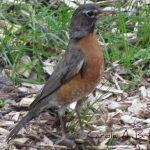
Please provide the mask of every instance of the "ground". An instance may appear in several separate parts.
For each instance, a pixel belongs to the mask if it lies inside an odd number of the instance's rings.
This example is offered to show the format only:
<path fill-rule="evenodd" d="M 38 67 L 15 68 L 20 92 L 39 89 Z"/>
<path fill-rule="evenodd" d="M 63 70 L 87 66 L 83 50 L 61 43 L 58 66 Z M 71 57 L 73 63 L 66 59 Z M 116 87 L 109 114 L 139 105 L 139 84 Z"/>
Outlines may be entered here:
<path fill-rule="evenodd" d="M 72 104 L 68 109 L 64 118 L 66 122 L 66 129 L 68 137 L 71 141 L 65 141 L 62 146 L 55 143 L 61 136 L 59 121 L 55 112 L 48 111 L 41 114 L 36 118 L 28 123 L 19 133 L 16 138 L 9 143 L 6 143 L 6 138 L 10 131 L 28 110 L 28 107 L 44 84 L 54 69 L 56 64 L 59 60 L 67 47 L 69 21 L 76 4 L 59 2 L 49 3 L 26 1 L 1 1 L 0 8 L 1 9 L 0 24 L 0 46 L 1 50 L 0 57 L 0 132 L 0 149 L 72 149 L 70 146 L 76 145 L 75 149 L 113 149 L 118 150 L 150 149 L 150 93 L 150 30 L 149 25 L 150 17 L 149 13 L 150 1 L 131 1 L 131 0 L 119 2 L 111 1 L 101 1 L 97 2 L 98 6 L 104 9 L 112 9 L 117 11 L 116 15 L 110 16 L 103 18 L 98 22 L 96 32 L 100 43 L 104 50 L 105 62 L 105 70 L 100 82 L 95 91 L 85 98 L 81 113 L 82 121 L 84 124 L 84 138 L 80 133 L 78 121 L 74 110 L 75 104 Z"/>

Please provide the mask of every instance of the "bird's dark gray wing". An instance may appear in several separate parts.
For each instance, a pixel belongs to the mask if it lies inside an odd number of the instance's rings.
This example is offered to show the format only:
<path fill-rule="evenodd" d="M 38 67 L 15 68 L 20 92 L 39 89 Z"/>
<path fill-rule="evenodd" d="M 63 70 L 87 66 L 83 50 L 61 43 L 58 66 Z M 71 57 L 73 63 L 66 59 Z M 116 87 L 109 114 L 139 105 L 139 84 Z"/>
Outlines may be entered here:
<path fill-rule="evenodd" d="M 84 55 L 80 49 L 71 49 L 66 52 L 63 58 L 59 63 L 56 68 L 56 69 L 52 74 L 47 82 L 43 88 L 41 93 L 36 98 L 33 102 L 30 107 L 30 109 L 35 106 L 38 102 L 47 97 L 57 90 L 61 85 L 65 83 L 71 79 L 78 73 L 79 73 L 83 66 L 85 58 L 84 59 Z"/>

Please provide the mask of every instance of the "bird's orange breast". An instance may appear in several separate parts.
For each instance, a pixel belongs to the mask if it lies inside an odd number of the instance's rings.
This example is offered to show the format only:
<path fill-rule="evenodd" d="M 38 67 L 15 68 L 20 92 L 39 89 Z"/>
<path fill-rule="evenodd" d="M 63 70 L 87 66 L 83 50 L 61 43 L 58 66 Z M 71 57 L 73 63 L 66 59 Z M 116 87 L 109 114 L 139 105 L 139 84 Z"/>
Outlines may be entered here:
<path fill-rule="evenodd" d="M 103 71 L 104 65 L 104 61 L 102 51 L 100 48 L 98 41 L 97 41 L 95 33 L 92 33 L 87 36 L 81 39 L 78 44 L 78 48 L 83 52 L 85 56 L 85 60 L 84 64 L 85 66 L 84 70 L 84 74 L 82 75 L 79 73 L 73 78 L 69 81 L 63 85 L 57 90 L 55 94 L 61 99 L 63 103 L 70 103 L 81 98 L 81 97 L 85 96 L 94 90 L 99 81 L 101 74 Z"/>

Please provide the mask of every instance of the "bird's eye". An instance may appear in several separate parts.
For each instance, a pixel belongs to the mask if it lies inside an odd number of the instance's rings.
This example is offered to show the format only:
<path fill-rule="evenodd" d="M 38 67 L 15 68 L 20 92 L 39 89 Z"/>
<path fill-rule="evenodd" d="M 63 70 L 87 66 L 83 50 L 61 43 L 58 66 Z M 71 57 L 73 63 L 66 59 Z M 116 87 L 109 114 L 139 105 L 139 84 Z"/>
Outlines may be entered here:
<path fill-rule="evenodd" d="M 84 11 L 84 12 L 88 17 L 93 18 L 95 17 L 95 13 L 92 11 L 86 11 L 88 10 Z"/>
<path fill-rule="evenodd" d="M 93 11 L 89 11 L 88 13 L 87 11 L 87 15 L 91 17 L 94 17 L 95 15 Z"/>

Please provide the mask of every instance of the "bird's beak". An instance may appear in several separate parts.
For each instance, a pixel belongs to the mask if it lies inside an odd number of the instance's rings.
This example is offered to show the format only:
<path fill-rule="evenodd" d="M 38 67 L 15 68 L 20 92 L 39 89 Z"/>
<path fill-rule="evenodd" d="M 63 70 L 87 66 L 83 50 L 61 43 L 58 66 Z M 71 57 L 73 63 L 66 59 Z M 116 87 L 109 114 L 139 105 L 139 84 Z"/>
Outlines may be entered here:
<path fill-rule="evenodd" d="M 105 16 L 111 16 L 116 14 L 116 11 L 114 10 L 107 10 L 99 9 L 97 12 L 97 19 L 98 19 Z"/>

